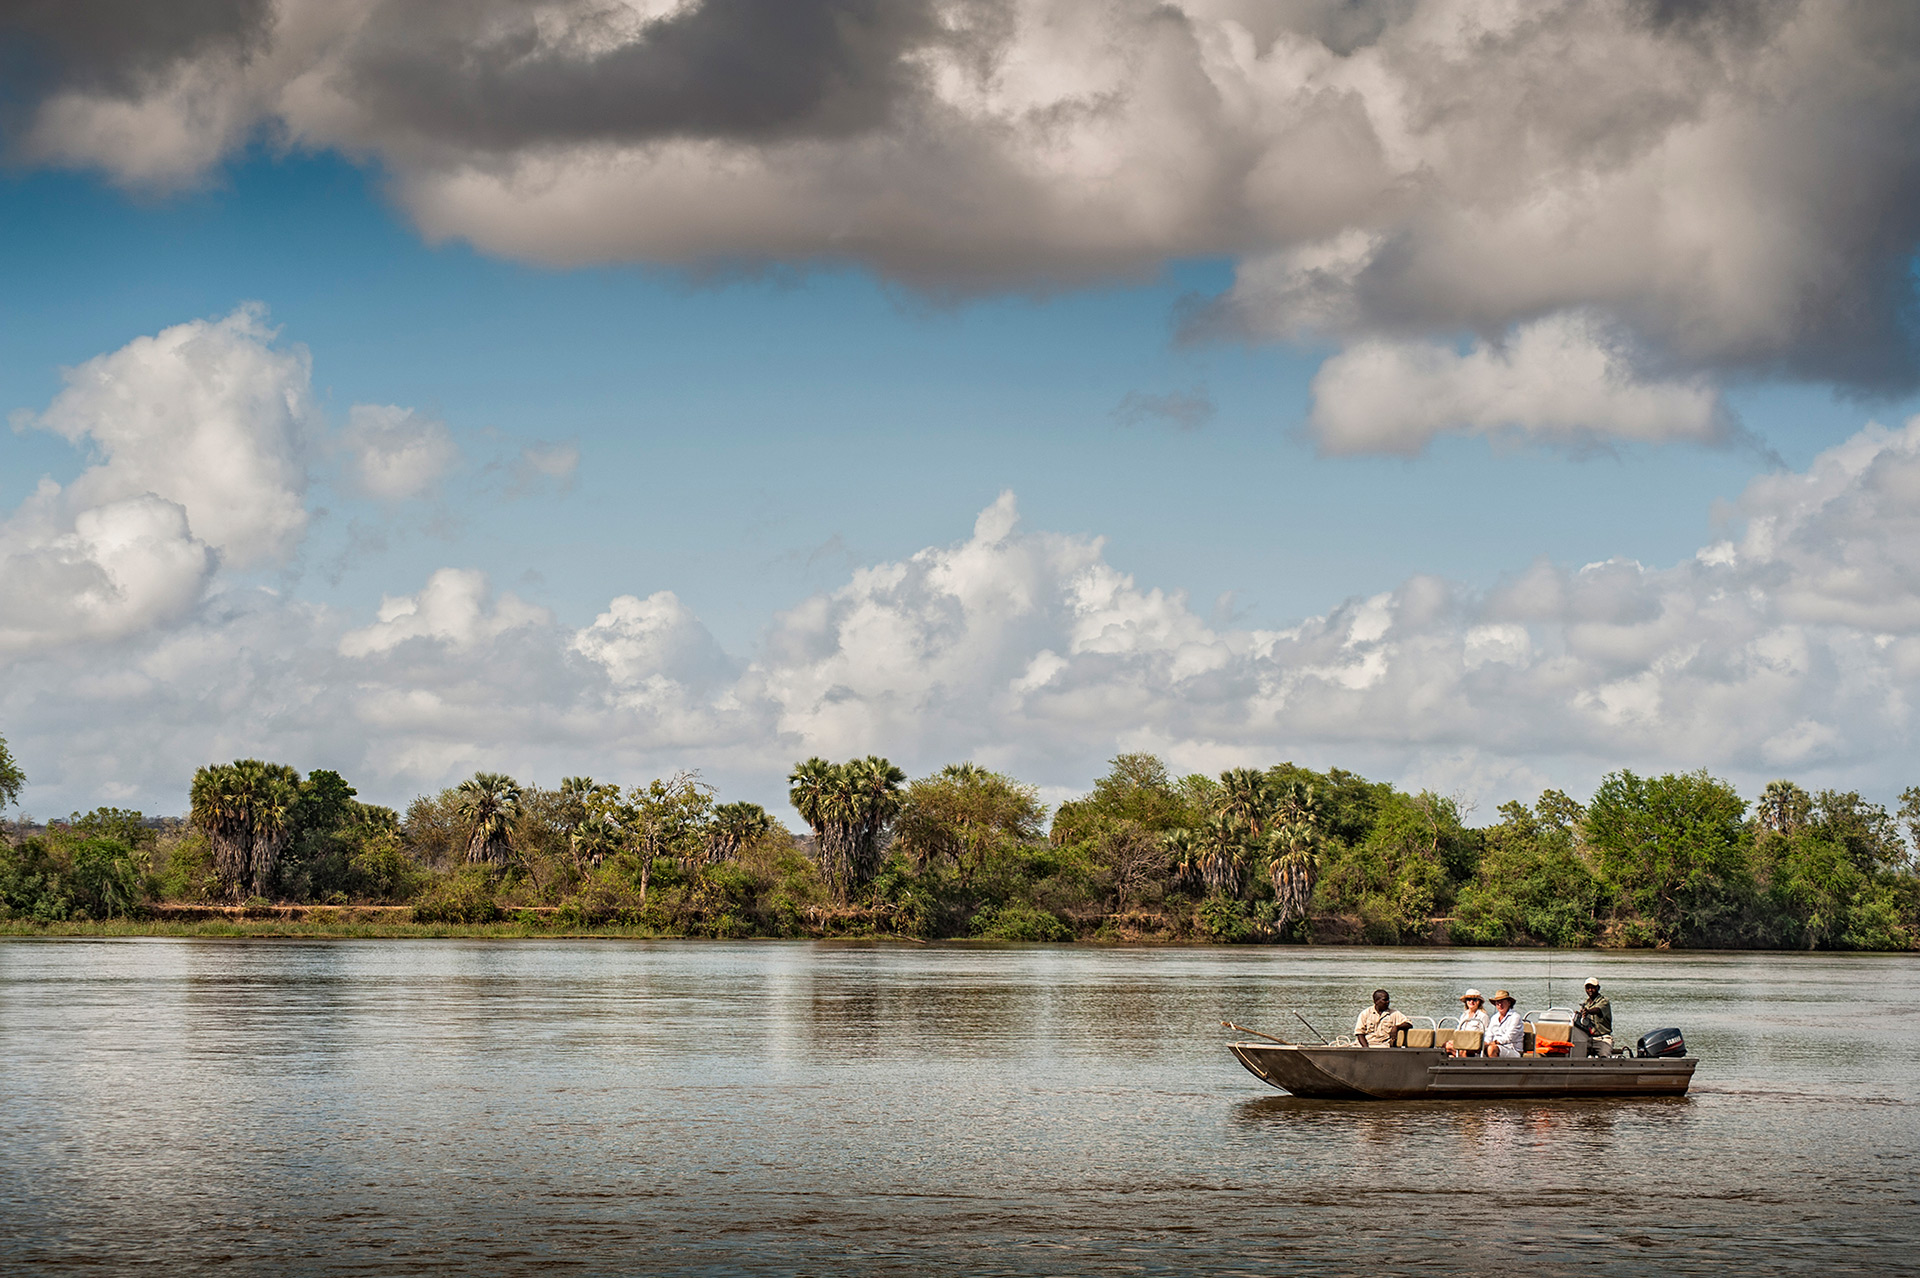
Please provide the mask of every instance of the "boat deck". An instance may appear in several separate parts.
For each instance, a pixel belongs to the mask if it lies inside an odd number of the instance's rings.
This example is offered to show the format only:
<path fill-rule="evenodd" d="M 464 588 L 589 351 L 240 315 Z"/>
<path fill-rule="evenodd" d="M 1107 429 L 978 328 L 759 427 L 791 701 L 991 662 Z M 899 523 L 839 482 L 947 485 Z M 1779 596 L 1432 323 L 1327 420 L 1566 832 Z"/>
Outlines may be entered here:
<path fill-rule="evenodd" d="M 1235 1042 L 1227 1047 L 1249 1071 L 1273 1086 L 1299 1096 L 1356 1099 L 1395 1099 L 1472 1097 L 1677 1096 L 1686 1094 L 1698 1059 L 1694 1057 L 1644 1059 L 1632 1057 L 1450 1057 L 1437 1048 L 1367 1048 Z"/>

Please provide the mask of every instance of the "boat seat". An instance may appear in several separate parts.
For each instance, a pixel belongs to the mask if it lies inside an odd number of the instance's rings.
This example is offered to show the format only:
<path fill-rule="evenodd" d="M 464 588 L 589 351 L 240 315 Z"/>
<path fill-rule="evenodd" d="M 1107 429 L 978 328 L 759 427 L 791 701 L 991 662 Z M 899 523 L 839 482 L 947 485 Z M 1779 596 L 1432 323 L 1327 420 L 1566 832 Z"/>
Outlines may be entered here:
<path fill-rule="evenodd" d="M 1437 1046 L 1451 1045 L 1457 1050 L 1464 1052 L 1478 1052 L 1484 1043 L 1482 1031 L 1453 1029 L 1444 1032 L 1444 1041 L 1436 1043 Z"/>
<path fill-rule="evenodd" d="M 1405 1031 L 1405 1046 L 1412 1048 L 1431 1048 L 1436 1046 L 1436 1036 L 1439 1031 L 1429 1028 L 1410 1027 Z"/>
<path fill-rule="evenodd" d="M 1573 1028 L 1570 1024 L 1542 1021 L 1527 1024 L 1525 1028 L 1532 1033 L 1537 1042 L 1572 1042 Z"/>

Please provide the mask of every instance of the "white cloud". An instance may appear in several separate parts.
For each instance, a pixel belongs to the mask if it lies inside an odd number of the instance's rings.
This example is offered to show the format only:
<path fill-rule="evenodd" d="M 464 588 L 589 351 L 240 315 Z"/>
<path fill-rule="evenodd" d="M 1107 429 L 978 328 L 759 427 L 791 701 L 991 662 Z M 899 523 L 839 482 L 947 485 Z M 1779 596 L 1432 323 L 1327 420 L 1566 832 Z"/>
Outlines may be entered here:
<path fill-rule="evenodd" d="M 706 628 L 672 591 L 658 591 L 644 600 L 630 594 L 615 598 L 593 624 L 574 634 L 571 649 L 600 664 L 615 687 L 624 689 L 644 684 L 655 687 L 665 680 L 708 689 L 738 672 Z"/>
<path fill-rule="evenodd" d="M 551 615 L 505 592 L 494 601 L 485 575 L 479 571 L 444 568 L 434 573 L 422 590 L 413 596 L 383 596 L 375 624 L 348 632 L 338 643 L 343 656 L 359 657 L 388 652 L 411 640 L 428 640 L 443 644 L 455 652 L 466 652 L 509 631 L 528 626 L 551 624 Z"/>
<path fill-rule="evenodd" d="M 796 757 L 882 752 L 917 770 L 975 756 L 1053 787 L 1083 786 L 1118 749 L 1157 749 L 1185 768 L 1292 758 L 1498 799 L 1548 781 L 1581 791 L 1608 768 L 1714 768 L 1751 786 L 1781 772 L 1888 792 L 1908 782 L 1920 656 L 1920 418 L 1898 430 L 1870 426 L 1796 473 L 1759 478 L 1740 499 L 1730 535 L 1669 567 L 1612 559 L 1577 567 L 1536 560 L 1484 593 L 1425 575 L 1277 631 L 1209 623 L 1181 593 L 1142 584 L 1109 560 L 1102 540 L 1023 528 L 1012 492 L 988 505 L 963 539 L 853 571 L 844 583 L 774 617 L 754 653 L 729 656 L 674 591 L 620 593 L 586 625 L 571 625 L 465 569 L 445 568 L 367 611 L 326 608 L 245 584 L 222 569 L 222 544 L 299 527 L 280 500 L 300 493 L 297 440 L 305 422 L 305 362 L 273 347 L 258 318 L 181 327 L 85 366 L 40 423 L 99 450 L 100 462 L 66 490 L 48 480 L 0 525 L 0 724 L 34 780 L 33 803 L 85 807 L 105 797 L 176 811 L 195 763 L 246 753 L 341 769 L 373 795 L 396 799 L 487 765 L 546 780 L 584 771 L 631 781 L 686 765 L 766 799 Z M 147 437 L 157 432 L 188 452 L 210 440 L 239 455 L 213 474 L 189 475 Z M 248 500 L 244 477 L 257 477 L 270 501 Z"/>
<path fill-rule="evenodd" d="M 97 460 L 64 489 L 50 479 L 0 524 L 0 653 L 27 653 L 68 643 L 108 641 L 178 622 L 199 606 L 213 585 L 218 563 L 241 567 L 283 559 L 298 545 L 306 529 L 304 441 L 312 422 L 306 353 L 276 347 L 258 308 L 243 308 L 222 320 L 180 324 L 66 371 L 66 387 L 43 414 L 17 417 L 15 425 L 49 430 L 90 451 Z"/>
<path fill-rule="evenodd" d="M 0 657 L 75 642 L 111 640 L 182 618 L 198 603 L 212 573 L 214 559 L 209 547 L 191 536 L 182 507 L 149 494 L 87 507 L 64 519 L 57 489 L 49 484 L 0 528 Z"/>
<path fill-rule="evenodd" d="M 459 450 L 445 424 L 399 406 L 353 405 L 341 442 L 347 453 L 351 483 L 360 493 L 382 500 L 395 501 L 428 495 L 459 458 Z"/>
<path fill-rule="evenodd" d="M 221 320 L 179 324 L 66 371 L 66 387 L 43 413 L 23 421 L 94 449 L 103 459 L 72 482 L 65 499 L 76 510 L 150 494 L 183 508 L 193 535 L 218 550 L 227 564 L 240 568 L 283 558 L 298 545 L 306 529 L 304 449 L 314 425 L 308 356 L 302 348 L 276 348 L 262 308 L 247 305 Z"/>
<path fill-rule="evenodd" d="M 1327 360 L 1313 379 L 1310 429 L 1323 450 L 1330 453 L 1419 453 L 1439 434 L 1450 432 L 1513 436 L 1576 446 L 1608 439 L 1648 442 L 1714 442 L 1730 435 L 1733 423 L 1715 388 L 1703 379 L 1642 381 L 1623 352 L 1596 332 L 1588 316 L 1560 315 L 1519 327 L 1499 347 L 1481 340 L 1464 353 L 1446 345 L 1420 341 L 1367 340 Z"/>

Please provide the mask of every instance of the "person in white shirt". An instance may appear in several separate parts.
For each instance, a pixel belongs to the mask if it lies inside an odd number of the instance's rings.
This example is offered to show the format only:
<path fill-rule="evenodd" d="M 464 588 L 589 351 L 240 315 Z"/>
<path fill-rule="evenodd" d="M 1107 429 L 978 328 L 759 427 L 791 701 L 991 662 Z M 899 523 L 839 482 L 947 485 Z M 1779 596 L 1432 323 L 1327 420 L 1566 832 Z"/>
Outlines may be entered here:
<path fill-rule="evenodd" d="M 1507 990 L 1496 990 L 1492 1000 L 1495 1012 L 1486 1029 L 1485 1054 L 1490 1057 L 1518 1057 L 1524 1054 L 1524 1025 L 1515 1008 L 1515 1001 Z"/>
<path fill-rule="evenodd" d="M 1489 1019 L 1481 992 L 1470 988 L 1460 998 L 1463 1008 L 1459 1023 L 1459 1030 L 1478 1032 L 1484 1035 Z M 1447 1051 L 1449 1055 L 1476 1054 L 1476 1052 L 1463 1053 L 1449 1044 Z"/>

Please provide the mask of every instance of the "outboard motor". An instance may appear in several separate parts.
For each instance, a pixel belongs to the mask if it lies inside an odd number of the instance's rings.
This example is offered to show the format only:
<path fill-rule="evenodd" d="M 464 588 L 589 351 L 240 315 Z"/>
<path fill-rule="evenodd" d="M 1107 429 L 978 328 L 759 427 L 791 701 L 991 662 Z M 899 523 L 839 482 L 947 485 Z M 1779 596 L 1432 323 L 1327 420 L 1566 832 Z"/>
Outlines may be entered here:
<path fill-rule="evenodd" d="M 1664 1028 L 1651 1031 L 1640 1038 L 1636 1046 L 1636 1055 L 1641 1058 L 1682 1057 L 1686 1055 L 1686 1047 L 1682 1033 L 1678 1028 Z"/>

